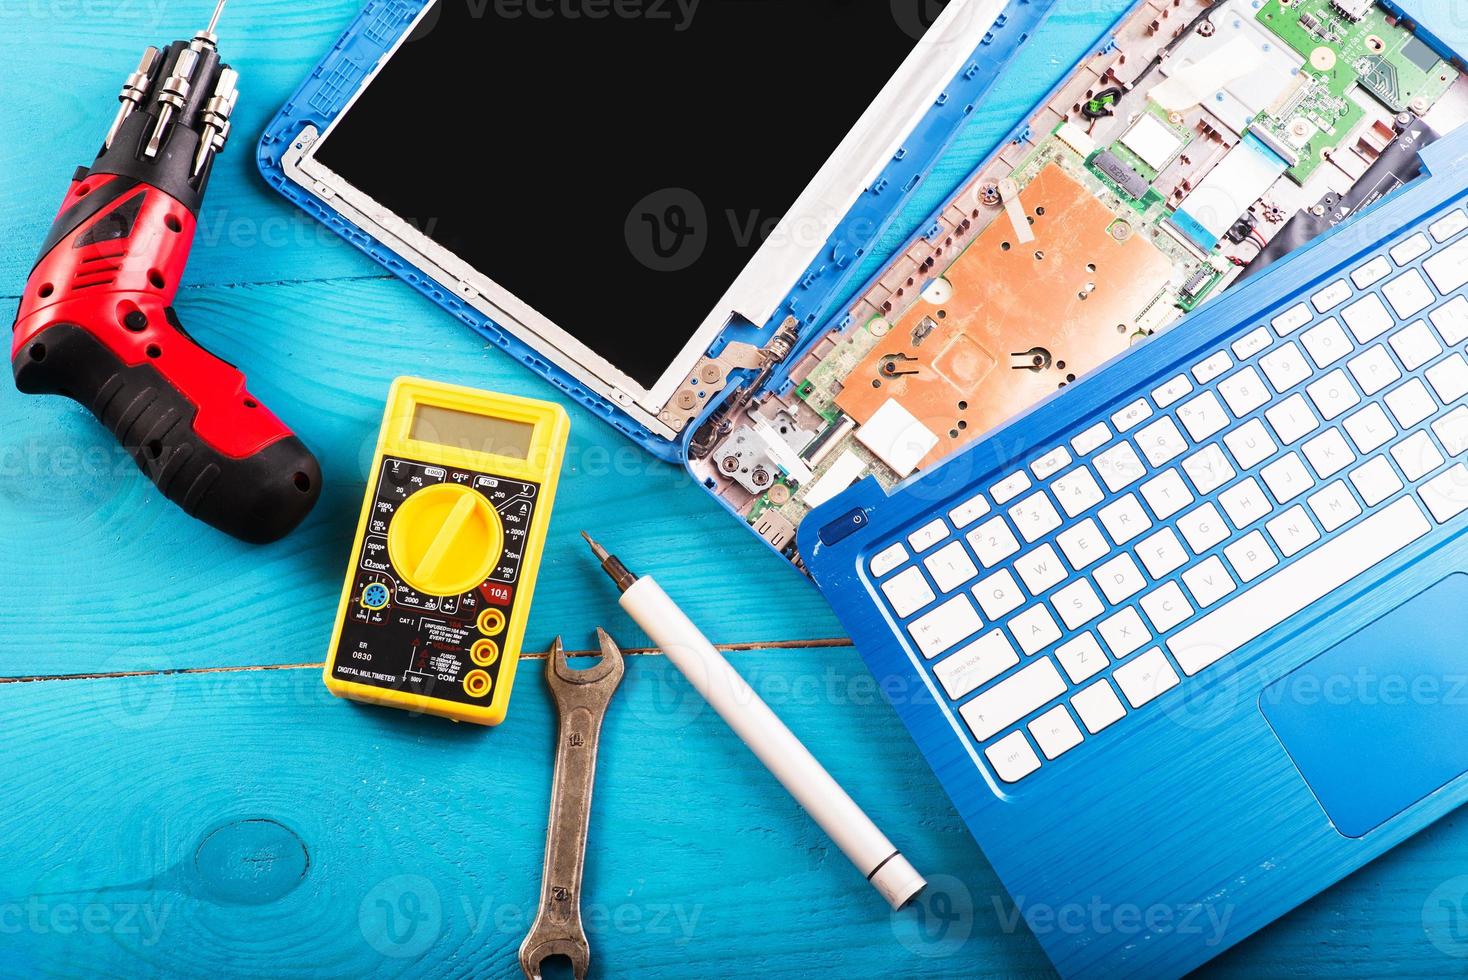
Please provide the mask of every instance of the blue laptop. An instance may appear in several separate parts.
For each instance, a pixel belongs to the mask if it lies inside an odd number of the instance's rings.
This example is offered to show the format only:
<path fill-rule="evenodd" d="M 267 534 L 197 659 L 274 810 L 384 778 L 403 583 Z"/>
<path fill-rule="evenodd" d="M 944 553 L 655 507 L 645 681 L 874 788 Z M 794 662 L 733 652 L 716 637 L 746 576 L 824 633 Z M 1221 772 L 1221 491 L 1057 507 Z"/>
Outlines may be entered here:
<path fill-rule="evenodd" d="M 266 179 L 416 288 L 661 457 L 682 466 L 738 520 L 822 588 L 876 675 L 923 693 L 895 706 L 1011 894 L 1069 924 L 1035 931 L 1059 972 L 1069 976 L 1182 975 L 1458 806 L 1468 794 L 1462 644 L 1468 621 L 1468 358 L 1468 93 L 1462 28 L 1447 4 L 1328 0 L 1171 0 L 1118 6 L 1120 18 L 895 253 L 881 242 L 965 119 L 1017 83 L 1010 67 L 1053 6 L 1050 2 L 846 3 L 646 2 L 621 19 L 484 18 L 453 4 L 375 0 L 269 126 L 259 153 Z M 723 65 L 732 50 L 770 65 L 731 82 Z M 1098 923 L 1096 907 L 1138 912 Z"/>

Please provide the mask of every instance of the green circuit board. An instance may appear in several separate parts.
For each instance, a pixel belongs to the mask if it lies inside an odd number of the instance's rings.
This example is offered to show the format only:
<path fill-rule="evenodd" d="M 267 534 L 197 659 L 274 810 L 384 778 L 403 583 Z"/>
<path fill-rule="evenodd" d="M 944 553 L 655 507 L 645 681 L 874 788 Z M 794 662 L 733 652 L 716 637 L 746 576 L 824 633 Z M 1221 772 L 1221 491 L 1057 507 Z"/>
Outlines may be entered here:
<path fill-rule="evenodd" d="M 1397 22 L 1395 17 L 1377 5 L 1370 6 L 1359 21 L 1352 21 L 1329 0 L 1268 0 L 1256 18 L 1291 48 L 1306 59 L 1305 69 L 1326 79 L 1331 96 L 1344 97 L 1356 83 L 1361 85 L 1394 111 L 1431 107 L 1451 86 L 1460 74 L 1426 43 Z"/>
<path fill-rule="evenodd" d="M 1349 96 L 1336 94 L 1326 78 L 1305 73 L 1301 77 L 1309 78 L 1280 109 L 1278 116 L 1261 114 L 1254 127 L 1265 129 L 1277 143 L 1290 147 L 1297 154 L 1298 162 L 1288 170 L 1289 177 L 1303 185 L 1325 161 L 1326 151 L 1339 147 L 1365 116 L 1365 109 Z"/>

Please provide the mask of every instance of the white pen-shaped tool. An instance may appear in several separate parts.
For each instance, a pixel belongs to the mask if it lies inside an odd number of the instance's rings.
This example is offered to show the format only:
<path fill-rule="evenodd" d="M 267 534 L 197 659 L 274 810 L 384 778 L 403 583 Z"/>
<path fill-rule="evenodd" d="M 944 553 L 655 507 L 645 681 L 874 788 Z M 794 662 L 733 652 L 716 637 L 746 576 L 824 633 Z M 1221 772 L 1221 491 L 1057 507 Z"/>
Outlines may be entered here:
<path fill-rule="evenodd" d="M 597 559 L 622 592 L 621 606 L 853 863 L 895 909 L 902 907 L 923 889 L 925 880 L 651 577 L 637 577 L 583 531 Z"/>

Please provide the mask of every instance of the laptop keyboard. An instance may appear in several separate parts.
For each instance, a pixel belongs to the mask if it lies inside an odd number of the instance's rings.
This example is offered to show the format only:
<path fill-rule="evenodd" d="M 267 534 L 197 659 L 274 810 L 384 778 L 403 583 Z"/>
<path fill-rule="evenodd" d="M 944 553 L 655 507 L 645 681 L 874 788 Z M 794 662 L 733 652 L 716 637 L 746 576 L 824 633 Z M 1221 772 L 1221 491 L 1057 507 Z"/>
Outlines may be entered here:
<path fill-rule="evenodd" d="M 1463 353 L 1468 330 L 1468 214 L 1456 209 L 1366 260 L 1268 322 L 1245 328 L 1237 339 L 988 487 L 984 487 L 877 551 L 868 564 L 879 595 L 1004 782 L 1017 783 L 1175 687 L 1468 509 L 1468 363 Z"/>

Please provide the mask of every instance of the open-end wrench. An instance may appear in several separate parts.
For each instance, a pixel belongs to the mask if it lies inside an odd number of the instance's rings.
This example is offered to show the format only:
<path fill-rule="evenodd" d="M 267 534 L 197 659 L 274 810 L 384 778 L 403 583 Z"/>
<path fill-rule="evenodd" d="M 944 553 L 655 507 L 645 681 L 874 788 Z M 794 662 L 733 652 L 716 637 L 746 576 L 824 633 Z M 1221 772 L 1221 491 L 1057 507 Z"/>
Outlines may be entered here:
<path fill-rule="evenodd" d="M 586 980 L 590 963 L 590 950 L 581 919 L 581 886 L 600 731 L 605 712 L 625 673 L 624 657 L 609 635 L 599 627 L 597 633 L 602 655 L 598 664 L 586 670 L 571 669 L 558 636 L 551 647 L 546 677 L 557 706 L 559 725 L 539 912 L 519 951 L 520 964 L 528 980 L 540 980 L 542 963 L 551 956 L 564 955 L 571 960 L 575 980 Z"/>

